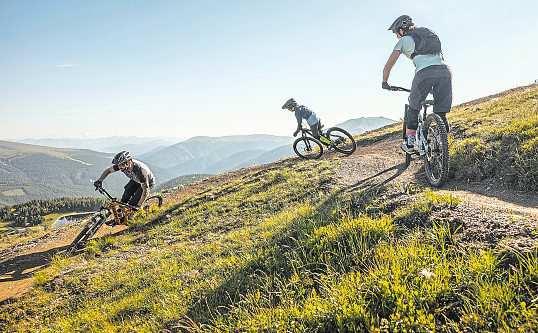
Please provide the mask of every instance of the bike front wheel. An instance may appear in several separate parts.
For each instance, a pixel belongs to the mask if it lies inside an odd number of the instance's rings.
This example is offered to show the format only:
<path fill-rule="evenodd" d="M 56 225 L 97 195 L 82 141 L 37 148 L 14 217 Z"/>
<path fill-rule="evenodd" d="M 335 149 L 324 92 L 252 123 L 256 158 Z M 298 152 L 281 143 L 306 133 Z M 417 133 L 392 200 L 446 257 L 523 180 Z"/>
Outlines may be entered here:
<path fill-rule="evenodd" d="M 337 127 L 333 127 L 328 129 L 326 133 L 327 137 L 332 141 L 331 146 L 337 151 L 345 155 L 350 155 L 354 153 L 356 149 L 357 145 L 355 140 L 351 134 L 345 130 Z"/>
<path fill-rule="evenodd" d="M 69 255 L 80 249 L 86 245 L 90 238 L 94 236 L 97 231 L 102 225 L 106 220 L 98 213 L 93 216 L 90 220 L 83 228 L 72 242 L 69 247 L 68 252 Z"/>
<path fill-rule="evenodd" d="M 316 159 L 320 157 L 323 153 L 323 147 L 320 141 L 314 138 L 305 136 L 298 139 L 293 143 L 293 148 L 296 154 L 300 157 L 306 159 Z"/>
<path fill-rule="evenodd" d="M 425 169 L 427 178 L 430 184 L 435 187 L 439 187 L 443 185 L 448 178 L 449 168 L 448 138 L 447 134 L 446 127 L 441 117 L 436 114 L 431 114 L 426 117 L 425 127 L 427 146 L 425 157 Z"/>

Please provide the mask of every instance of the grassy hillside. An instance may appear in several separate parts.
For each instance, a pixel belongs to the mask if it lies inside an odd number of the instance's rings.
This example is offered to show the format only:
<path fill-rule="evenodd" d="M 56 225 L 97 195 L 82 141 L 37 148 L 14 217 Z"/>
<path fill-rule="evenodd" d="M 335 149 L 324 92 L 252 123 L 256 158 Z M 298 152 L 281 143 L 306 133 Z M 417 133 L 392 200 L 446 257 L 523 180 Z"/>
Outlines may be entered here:
<path fill-rule="evenodd" d="M 262 168 L 229 175 L 225 184 L 211 185 L 180 202 L 171 202 L 162 210 L 149 217 L 139 216 L 125 234 L 93 240 L 83 254 L 73 257 L 55 256 L 50 266 L 34 275 L 35 288 L 24 296 L 0 305 L 0 330 L 25 332 L 30 331 L 212 331 L 446 331 L 537 331 L 538 324 L 538 224 L 522 216 L 473 208 L 449 193 L 434 192 L 416 184 L 402 183 L 344 186 L 337 182 L 336 171 L 345 159 L 302 161 L 291 159 Z M 533 87 L 484 104 L 458 107 L 452 115 L 454 126 L 453 146 L 474 138 L 501 154 L 522 154 L 524 159 L 533 157 L 522 150 L 533 145 L 532 133 L 506 134 L 522 118 L 525 124 L 533 121 L 533 114 L 526 116 L 524 111 L 533 105 L 538 89 Z M 361 145 L 396 134 L 396 125 L 361 137 Z M 502 161 L 487 178 L 504 177 L 512 162 Z M 513 118 L 495 110 L 509 100 Z M 465 169 L 474 159 L 463 159 L 453 165 L 457 172 Z M 515 147 L 506 150 L 498 145 L 506 136 Z M 492 229 L 508 224 L 511 232 L 492 233 Z M 529 180 L 512 184 L 532 189 L 535 183 Z M 469 154 L 454 148 L 455 158 Z M 487 163 L 487 158 L 478 154 L 478 164 Z M 481 125 L 474 125 L 470 119 L 480 119 Z M 484 229 L 473 229 L 473 224 L 484 225 Z M 489 134 L 499 129 L 503 129 L 502 134 Z"/>

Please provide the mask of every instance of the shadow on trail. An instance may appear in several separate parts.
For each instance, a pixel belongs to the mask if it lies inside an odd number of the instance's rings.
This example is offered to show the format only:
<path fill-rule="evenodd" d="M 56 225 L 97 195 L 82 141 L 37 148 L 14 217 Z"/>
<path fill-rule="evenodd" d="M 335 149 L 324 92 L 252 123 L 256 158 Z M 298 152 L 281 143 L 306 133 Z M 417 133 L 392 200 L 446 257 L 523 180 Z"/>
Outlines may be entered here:
<path fill-rule="evenodd" d="M 22 280 L 30 277 L 38 271 L 47 267 L 50 263 L 54 255 L 67 249 L 69 245 L 54 248 L 41 252 L 36 252 L 15 257 L 0 262 L 0 283 Z"/>
<path fill-rule="evenodd" d="M 395 179 L 401 175 L 407 168 L 404 162 L 399 164 L 392 166 L 381 171 L 376 174 L 360 180 L 354 184 L 349 186 L 343 190 L 350 192 L 354 191 L 358 189 L 371 190 L 382 187 Z M 395 172 L 392 175 L 388 176 L 391 172 Z"/>

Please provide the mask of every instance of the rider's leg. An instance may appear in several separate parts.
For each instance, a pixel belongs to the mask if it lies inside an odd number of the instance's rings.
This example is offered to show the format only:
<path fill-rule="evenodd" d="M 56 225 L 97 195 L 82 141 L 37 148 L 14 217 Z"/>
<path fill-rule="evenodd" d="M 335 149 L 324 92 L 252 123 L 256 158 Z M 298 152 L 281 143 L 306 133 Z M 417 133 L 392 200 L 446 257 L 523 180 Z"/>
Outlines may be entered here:
<path fill-rule="evenodd" d="M 136 182 L 137 187 L 135 192 L 133 194 L 128 203 L 129 205 L 137 207 L 140 207 L 145 199 L 146 199 L 148 192 L 141 184 L 137 183 Z"/>
<path fill-rule="evenodd" d="M 319 122 L 315 123 L 317 124 L 311 125 L 310 126 L 310 127 L 313 137 L 319 140 L 320 138 L 320 133 L 321 123 Z"/>
<path fill-rule="evenodd" d="M 121 202 L 126 204 L 130 202 L 131 199 L 137 190 L 140 185 L 136 182 L 134 180 L 130 180 L 125 186 L 124 188 L 124 192 L 121 199 Z"/>
<path fill-rule="evenodd" d="M 422 103 L 425 101 L 433 86 L 433 81 L 429 72 L 429 67 L 428 67 L 417 72 L 413 80 L 411 90 L 409 97 L 409 107 L 407 115 L 407 129 L 408 134 L 415 134 L 418 126 L 418 118 L 420 111 L 422 108 Z"/>
<path fill-rule="evenodd" d="M 442 119 L 445 125 L 447 132 L 449 132 L 449 124 L 445 114 L 450 111 L 452 104 L 452 91 L 451 72 L 446 66 L 445 68 L 438 68 L 438 78 L 436 83 L 433 88 L 432 92 L 435 100 L 435 104 L 433 108 L 433 112 L 439 115 Z"/>

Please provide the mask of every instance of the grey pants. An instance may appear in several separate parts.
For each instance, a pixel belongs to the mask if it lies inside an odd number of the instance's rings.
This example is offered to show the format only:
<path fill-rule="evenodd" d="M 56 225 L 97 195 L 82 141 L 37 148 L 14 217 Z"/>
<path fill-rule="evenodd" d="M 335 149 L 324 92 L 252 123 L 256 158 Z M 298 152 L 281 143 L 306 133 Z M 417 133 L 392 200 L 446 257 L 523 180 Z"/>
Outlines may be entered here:
<path fill-rule="evenodd" d="M 433 113 L 438 113 L 445 122 L 448 129 L 448 125 L 445 113 L 450 111 L 452 104 L 452 90 L 451 73 L 449 69 L 446 65 L 437 65 L 427 67 L 417 72 L 413 80 L 409 100 L 409 108 L 407 114 L 407 121 L 406 125 L 408 129 L 416 130 L 418 125 L 418 115 L 422 107 L 422 104 L 426 99 L 429 93 L 432 93 L 435 101 L 433 108 Z"/>
<path fill-rule="evenodd" d="M 321 128 L 321 122 L 317 122 L 316 124 L 310 126 L 311 131 L 314 138 L 318 139 L 320 138 Z"/>

